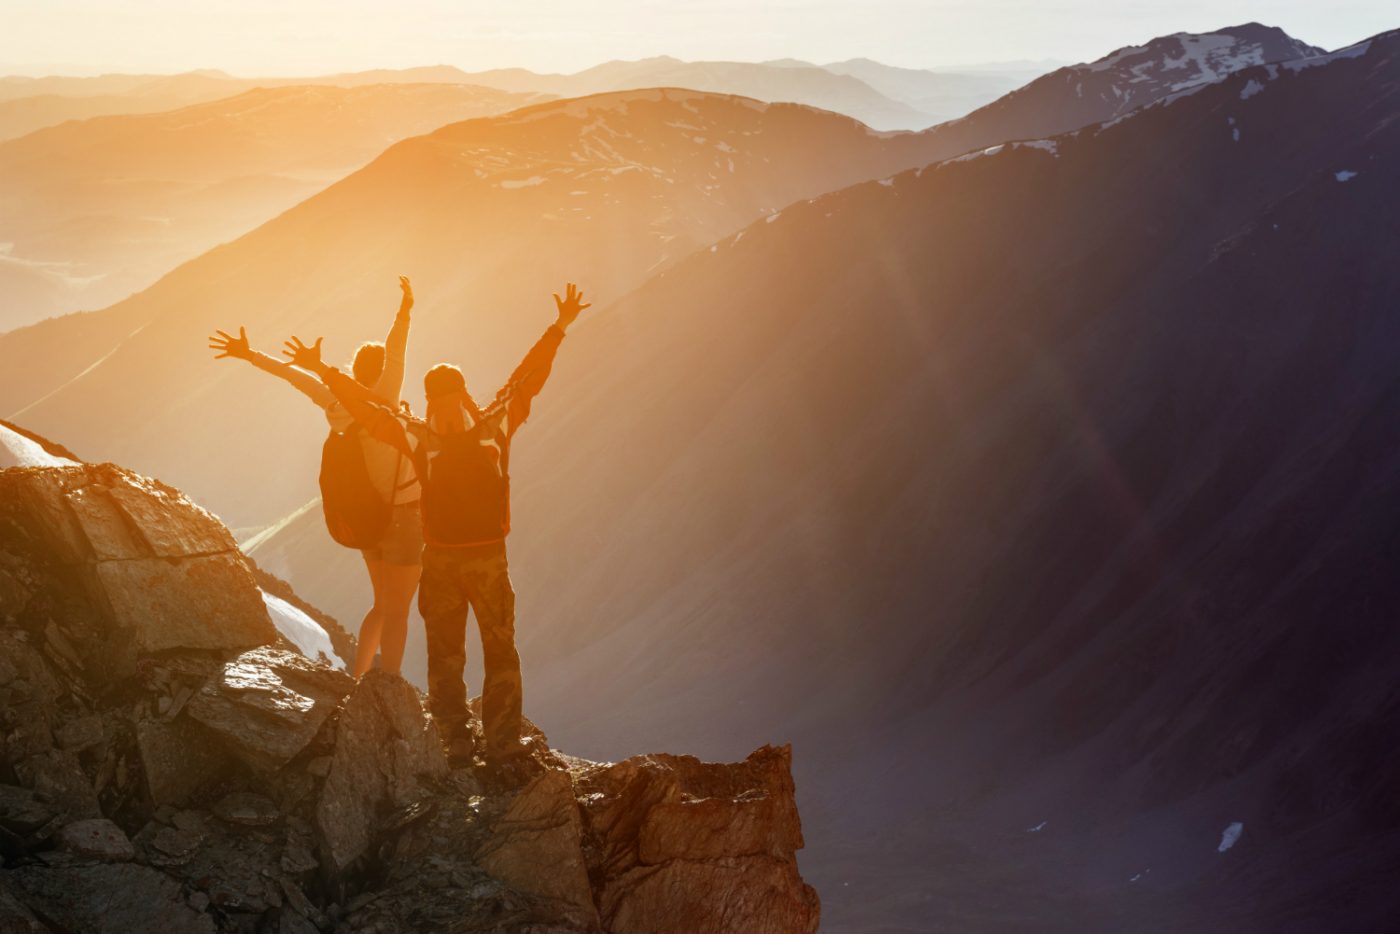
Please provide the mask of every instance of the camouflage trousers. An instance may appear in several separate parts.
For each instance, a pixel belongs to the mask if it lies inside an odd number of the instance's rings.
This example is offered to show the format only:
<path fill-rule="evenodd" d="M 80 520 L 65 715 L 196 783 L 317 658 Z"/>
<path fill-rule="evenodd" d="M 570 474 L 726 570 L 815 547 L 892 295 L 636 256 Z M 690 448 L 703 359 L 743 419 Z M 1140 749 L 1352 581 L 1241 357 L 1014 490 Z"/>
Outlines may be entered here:
<path fill-rule="evenodd" d="M 509 578 L 505 546 L 504 542 L 470 548 L 425 547 L 418 605 L 425 623 L 428 661 L 429 707 L 445 738 L 468 728 L 471 719 L 464 676 L 466 657 L 466 624 L 469 609 L 475 612 L 483 644 L 484 679 L 481 706 L 487 758 L 502 758 L 519 751 L 522 713 L 522 677 L 514 639 L 515 595 Z"/>

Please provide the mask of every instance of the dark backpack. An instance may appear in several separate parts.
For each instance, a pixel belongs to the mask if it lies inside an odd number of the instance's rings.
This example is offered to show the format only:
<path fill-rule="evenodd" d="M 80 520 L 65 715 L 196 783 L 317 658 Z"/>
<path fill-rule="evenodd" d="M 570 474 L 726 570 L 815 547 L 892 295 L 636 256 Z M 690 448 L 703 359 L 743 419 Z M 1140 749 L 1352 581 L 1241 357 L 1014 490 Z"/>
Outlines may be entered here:
<path fill-rule="evenodd" d="M 344 432 L 331 431 L 324 444 L 319 479 L 324 516 L 329 533 L 336 542 L 348 548 L 363 549 L 377 545 L 389 527 L 393 506 L 383 498 L 373 484 L 366 465 L 362 443 L 363 432 L 358 425 Z"/>
<path fill-rule="evenodd" d="M 502 540 L 509 531 L 509 480 L 503 452 L 491 445 L 482 445 L 484 425 L 470 431 L 440 436 L 440 448 L 429 461 L 422 486 L 422 512 L 426 536 L 429 540 L 442 545 L 468 545 Z"/>

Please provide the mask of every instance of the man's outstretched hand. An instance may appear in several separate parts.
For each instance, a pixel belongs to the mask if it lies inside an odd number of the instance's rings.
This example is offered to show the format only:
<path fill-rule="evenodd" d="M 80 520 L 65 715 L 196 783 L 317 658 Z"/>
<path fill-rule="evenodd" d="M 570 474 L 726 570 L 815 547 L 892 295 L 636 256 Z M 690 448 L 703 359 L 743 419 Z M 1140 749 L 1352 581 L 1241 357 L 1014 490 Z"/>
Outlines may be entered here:
<path fill-rule="evenodd" d="M 399 286 L 402 292 L 402 297 L 400 313 L 404 313 L 411 309 L 414 303 L 414 298 L 410 281 L 407 276 L 399 275 Z"/>
<path fill-rule="evenodd" d="M 294 335 L 285 344 L 283 355 L 289 358 L 290 365 L 321 375 L 331 369 L 322 362 L 321 355 L 321 347 L 323 338 L 318 337 L 313 345 L 305 345 L 300 338 Z"/>
<path fill-rule="evenodd" d="M 227 357 L 246 360 L 251 358 L 251 351 L 245 327 L 240 326 L 239 335 L 235 337 L 221 330 L 216 330 L 216 334 L 209 337 L 209 349 L 219 351 L 214 359 L 221 359 Z"/>
<path fill-rule="evenodd" d="M 583 294 L 579 291 L 574 283 L 567 283 L 566 298 L 561 299 L 557 293 L 552 294 L 558 310 L 557 324 L 561 329 L 565 329 L 574 322 L 583 310 L 592 306 L 583 302 Z"/>

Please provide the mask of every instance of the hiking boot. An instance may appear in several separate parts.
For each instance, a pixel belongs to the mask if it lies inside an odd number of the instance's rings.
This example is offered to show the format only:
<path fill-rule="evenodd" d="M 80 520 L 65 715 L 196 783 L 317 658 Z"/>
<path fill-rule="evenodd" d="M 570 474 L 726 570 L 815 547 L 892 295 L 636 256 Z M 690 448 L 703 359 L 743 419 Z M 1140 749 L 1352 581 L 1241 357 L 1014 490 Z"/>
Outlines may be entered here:
<path fill-rule="evenodd" d="M 469 730 L 456 732 L 447 739 L 444 746 L 449 766 L 455 769 L 474 766 L 476 757 L 477 745 L 474 734 Z"/>
<path fill-rule="evenodd" d="M 497 790 L 506 791 L 520 788 L 548 770 L 549 766 L 545 761 L 547 749 L 533 737 L 521 738 L 518 744 L 504 753 L 487 749 L 485 779 Z"/>

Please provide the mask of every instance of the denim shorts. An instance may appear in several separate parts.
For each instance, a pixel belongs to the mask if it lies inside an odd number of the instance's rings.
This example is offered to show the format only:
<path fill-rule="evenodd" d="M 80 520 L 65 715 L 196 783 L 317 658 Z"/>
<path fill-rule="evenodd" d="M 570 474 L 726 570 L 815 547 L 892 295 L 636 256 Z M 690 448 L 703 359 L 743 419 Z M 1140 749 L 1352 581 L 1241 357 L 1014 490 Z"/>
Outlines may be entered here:
<path fill-rule="evenodd" d="M 373 547 L 360 550 L 367 561 L 378 561 L 401 566 L 421 566 L 424 542 L 418 501 L 394 505 L 389 525 L 380 541 Z"/>

